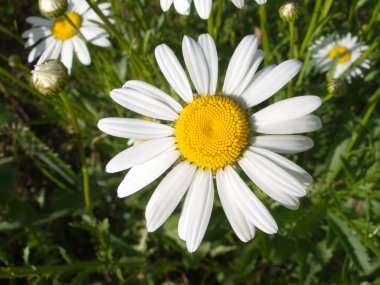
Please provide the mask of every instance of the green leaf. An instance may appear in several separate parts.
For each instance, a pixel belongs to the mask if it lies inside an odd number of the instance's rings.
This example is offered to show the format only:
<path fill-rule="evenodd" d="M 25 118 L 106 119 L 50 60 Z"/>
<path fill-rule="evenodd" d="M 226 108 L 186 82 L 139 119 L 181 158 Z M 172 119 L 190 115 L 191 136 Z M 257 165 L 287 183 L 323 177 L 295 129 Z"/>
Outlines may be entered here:
<path fill-rule="evenodd" d="M 370 266 L 369 258 L 366 247 L 362 244 L 360 240 L 355 234 L 341 218 L 333 213 L 329 211 L 328 215 L 330 223 L 333 229 L 343 246 L 347 254 L 358 269 L 365 272 L 370 272 Z"/>

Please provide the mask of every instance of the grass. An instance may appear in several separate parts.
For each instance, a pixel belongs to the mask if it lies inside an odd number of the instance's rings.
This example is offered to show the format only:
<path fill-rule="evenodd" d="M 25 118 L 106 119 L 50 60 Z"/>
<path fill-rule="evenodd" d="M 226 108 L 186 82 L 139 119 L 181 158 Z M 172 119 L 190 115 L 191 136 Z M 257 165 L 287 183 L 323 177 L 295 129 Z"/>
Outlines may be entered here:
<path fill-rule="evenodd" d="M 70 82 L 60 96 L 44 97 L 29 84 L 31 64 L 27 63 L 28 50 L 24 49 L 20 34 L 30 26 L 24 20 L 29 16 L 39 14 L 36 2 L 24 1 L 5 1 L 0 12 L 0 179 L 0 284 L 312 284 L 380 284 L 380 188 L 380 117 L 378 104 L 380 97 L 379 50 L 380 4 L 375 1 L 304 1 L 301 16 L 292 26 L 278 16 L 279 1 L 271 1 L 261 8 L 253 1 L 248 1 L 242 10 L 238 10 L 228 1 L 214 1 L 213 16 L 207 21 L 201 21 L 194 11 L 189 17 L 180 16 L 172 10 L 166 14 L 161 13 L 158 0 L 110 0 L 116 24 L 106 26 L 112 36 L 112 47 L 107 49 L 89 46 L 92 59 L 92 66 L 86 67 L 75 61 Z M 265 64 L 279 64 L 293 54 L 304 63 L 303 69 L 289 87 L 283 89 L 272 98 L 271 102 L 291 96 L 314 94 L 323 98 L 323 104 L 317 112 L 324 125 L 322 129 L 309 135 L 315 141 L 315 147 L 307 152 L 289 157 L 311 173 L 315 180 L 297 211 L 290 211 L 278 205 L 251 185 L 255 192 L 270 210 L 279 225 L 279 233 L 270 237 L 258 231 L 255 239 L 245 244 L 239 241 L 230 227 L 217 197 L 205 239 L 196 253 L 190 255 L 177 234 L 179 210 L 155 233 L 147 233 L 144 210 L 157 182 L 127 199 L 117 199 L 116 190 L 123 176 L 104 173 L 108 160 L 126 147 L 126 141 L 104 135 L 95 126 L 102 117 L 132 117 L 137 115 L 112 103 L 108 92 L 130 79 L 144 80 L 175 96 L 159 71 L 153 55 L 157 44 L 168 43 L 180 56 L 182 35 L 197 36 L 207 31 L 215 37 L 219 53 L 220 75 L 224 74 L 234 48 L 245 35 L 253 33 L 263 37 L 263 48 L 267 53 Z M 344 35 L 350 31 L 371 48 L 362 56 L 371 60 L 371 68 L 365 71 L 365 78 L 356 78 L 348 85 L 347 92 L 338 96 L 327 92 L 327 77 L 311 67 L 308 46 L 320 36 L 333 33 Z M 96 9 L 95 1 L 89 0 L 90 4 Z"/>

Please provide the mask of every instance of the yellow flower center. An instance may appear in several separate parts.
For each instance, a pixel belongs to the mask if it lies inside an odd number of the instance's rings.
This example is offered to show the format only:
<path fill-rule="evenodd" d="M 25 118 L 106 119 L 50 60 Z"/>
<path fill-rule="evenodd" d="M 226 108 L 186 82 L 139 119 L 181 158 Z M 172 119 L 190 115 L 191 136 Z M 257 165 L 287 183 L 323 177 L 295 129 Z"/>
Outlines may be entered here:
<path fill-rule="evenodd" d="M 340 56 L 339 63 L 343 63 L 347 62 L 350 58 L 351 57 L 350 52 L 348 49 L 342 46 L 336 46 L 330 50 L 329 55 L 330 58 L 333 59 L 337 56 Z"/>
<path fill-rule="evenodd" d="M 236 103 L 228 97 L 216 95 L 196 98 L 195 100 L 184 108 L 175 124 L 175 135 L 177 143 L 177 147 L 184 158 L 195 164 L 199 167 L 214 170 L 235 162 L 239 157 L 247 145 L 250 127 L 247 113 Z"/>
<path fill-rule="evenodd" d="M 75 28 L 72 25 L 73 23 L 78 30 L 81 26 L 82 22 L 82 20 L 81 16 L 74 12 L 67 12 L 66 15 L 68 18 L 72 23 L 72 24 L 64 17 L 61 17 L 55 20 L 52 26 L 52 33 L 56 39 L 64 41 L 72 37 L 77 33 Z"/>

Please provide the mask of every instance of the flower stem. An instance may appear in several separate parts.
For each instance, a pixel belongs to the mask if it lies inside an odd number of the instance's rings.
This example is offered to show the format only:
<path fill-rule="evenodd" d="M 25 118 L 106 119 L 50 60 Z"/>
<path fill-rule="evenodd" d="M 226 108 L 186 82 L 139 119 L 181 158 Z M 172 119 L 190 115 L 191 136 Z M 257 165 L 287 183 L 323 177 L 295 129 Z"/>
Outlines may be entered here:
<path fill-rule="evenodd" d="M 309 44 L 311 40 L 313 32 L 314 32 L 315 28 L 321 8 L 322 2 L 322 0 L 317 0 L 315 5 L 311 20 L 306 34 L 303 42 L 301 46 L 300 52 L 301 56 L 305 51 L 306 48 Z"/>
<path fill-rule="evenodd" d="M 294 26 L 294 21 L 290 21 L 289 24 L 290 45 L 290 50 L 289 55 L 291 59 L 295 58 L 295 45 Z M 291 98 L 293 93 L 293 80 L 290 80 L 288 84 L 288 98 Z"/>
<path fill-rule="evenodd" d="M 215 26 L 214 40 L 216 41 L 218 37 L 220 28 L 222 23 L 222 12 L 223 8 L 224 0 L 218 0 L 218 8 L 217 15 L 216 19 Z"/>
<path fill-rule="evenodd" d="M 213 12 L 212 9 L 209 17 L 207 21 L 208 31 L 209 34 L 213 37 L 215 37 L 215 33 L 214 20 Z"/>
<path fill-rule="evenodd" d="M 129 44 L 122 35 L 109 20 L 98 7 L 95 3 L 94 0 L 86 0 L 87 3 L 91 8 L 99 17 L 104 23 L 111 33 L 117 40 L 122 47 L 129 53 L 131 52 L 131 49 Z"/>
<path fill-rule="evenodd" d="M 71 119 L 72 127 L 74 128 L 79 155 L 81 163 L 81 167 L 83 183 L 83 187 L 84 201 L 86 209 L 90 214 L 92 210 L 90 195 L 89 177 L 84 148 L 82 141 L 82 138 L 78 122 L 77 116 L 75 110 L 64 92 L 60 92 L 59 94 L 62 100 L 70 115 Z"/>
<path fill-rule="evenodd" d="M 373 42 L 370 47 L 366 50 L 350 65 L 339 77 L 339 79 L 343 79 L 351 70 L 354 67 L 358 64 L 365 58 L 375 49 L 376 49 L 379 44 L 378 42 Z"/>
<path fill-rule="evenodd" d="M 270 57 L 269 42 L 267 28 L 267 20 L 266 5 L 260 5 L 259 8 L 260 21 L 261 27 L 262 37 L 262 41 L 263 49 L 266 54 L 265 58 L 264 59 L 265 64 L 268 64 L 270 61 Z"/>

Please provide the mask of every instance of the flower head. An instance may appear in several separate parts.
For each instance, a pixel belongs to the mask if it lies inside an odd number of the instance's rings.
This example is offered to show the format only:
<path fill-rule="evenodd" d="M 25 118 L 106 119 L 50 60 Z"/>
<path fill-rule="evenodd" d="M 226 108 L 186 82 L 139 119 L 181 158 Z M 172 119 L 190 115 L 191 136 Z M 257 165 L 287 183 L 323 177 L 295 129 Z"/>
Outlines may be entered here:
<path fill-rule="evenodd" d="M 288 60 L 277 66 L 271 65 L 256 73 L 265 53 L 258 49 L 258 39 L 254 36 L 245 37 L 234 52 L 227 71 L 222 89 L 217 92 L 218 72 L 218 57 L 214 41 L 210 35 L 204 33 L 197 41 L 185 35 L 182 43 L 183 57 L 196 92 L 194 92 L 183 68 L 171 49 L 165 44 L 158 46 L 155 51 L 156 59 L 161 70 L 171 86 L 182 100 L 182 105 L 164 92 L 144 82 L 134 80 L 126 82 L 123 87 L 112 91 L 111 96 L 119 105 L 142 115 L 154 118 L 163 122 L 152 122 L 130 118 L 106 118 L 99 121 L 98 126 L 104 132 L 114 136 L 130 139 L 144 139 L 145 141 L 126 149 L 114 157 L 107 165 L 106 171 L 112 173 L 130 169 L 118 189 L 118 197 L 126 197 L 145 187 L 171 168 L 154 192 L 146 208 L 147 227 L 150 232 L 160 227 L 172 213 L 186 193 L 178 228 L 180 238 L 186 241 L 189 252 L 195 251 L 201 243 L 210 219 L 214 198 L 215 181 L 219 197 L 228 220 L 239 239 L 245 242 L 253 238 L 257 228 L 269 234 L 277 233 L 277 224 L 267 209 L 239 175 L 240 169 L 266 194 L 289 209 L 298 209 L 300 197 L 305 196 L 307 187 L 312 181 L 311 176 L 296 164 L 276 153 L 298 153 L 309 149 L 314 145 L 312 140 L 298 134 L 316 130 L 321 127 L 321 121 L 311 113 L 321 105 L 321 99 L 315 96 L 303 96 L 280 101 L 257 112 L 257 106 L 277 92 L 300 71 L 301 63 L 296 60 Z"/>
<path fill-rule="evenodd" d="M 162 9 L 164 12 L 168 11 L 172 4 L 174 4 L 174 6 L 177 12 L 183 15 L 189 15 L 190 13 L 191 4 L 192 0 L 160 0 L 160 4 Z M 197 11 L 199 15 L 202 19 L 208 19 L 211 11 L 212 5 L 212 0 L 194 0 L 194 3 Z M 245 0 L 231 0 L 234 5 L 238 8 L 242 8 L 244 5 Z M 265 1 L 267 0 L 256 0 L 257 3 L 261 5 L 267 2 Z"/>
<path fill-rule="evenodd" d="M 42 15 L 46 17 L 53 18 L 60 17 L 64 15 L 68 7 L 68 1 L 66 0 L 39 0 L 38 5 L 39 3 L 39 9 Z"/>
<path fill-rule="evenodd" d="M 60 60 L 50 59 L 41 64 L 36 65 L 32 73 L 31 81 L 35 88 L 40 92 L 45 95 L 50 95 L 55 94 L 59 92 L 64 88 L 67 83 L 69 78 L 68 71 L 64 64 L 59 61 Z"/>
<path fill-rule="evenodd" d="M 312 55 L 313 60 L 312 62 L 314 66 L 323 72 L 326 72 L 330 69 L 335 58 L 339 58 L 333 76 L 334 79 L 339 78 L 341 74 L 347 70 L 361 55 L 368 47 L 362 43 L 358 42 L 357 37 L 352 37 L 350 33 L 342 37 L 334 37 L 332 36 L 319 38 L 310 48 L 313 54 Z M 359 76 L 363 77 L 362 69 L 368 69 L 370 66 L 370 62 L 368 59 L 364 59 L 348 72 L 345 78 L 349 83 L 352 78 Z"/>
<path fill-rule="evenodd" d="M 82 35 L 87 42 L 98 46 L 105 47 L 110 46 L 109 35 L 107 31 L 94 22 L 103 23 L 101 19 L 96 14 L 88 5 L 85 0 L 69 0 L 67 9 L 64 16 L 52 19 L 37 17 L 28 17 L 26 21 L 32 24 L 32 28 L 24 32 L 22 36 L 27 39 L 25 47 L 33 47 L 27 61 L 32 62 L 39 57 L 38 63 L 44 62 L 47 59 L 60 59 L 70 71 L 72 66 L 73 54 L 75 53 L 81 63 L 88 66 L 91 62 L 91 58 L 85 42 L 81 37 Z M 110 3 L 101 3 L 98 6 L 106 16 L 110 16 Z"/>
<path fill-rule="evenodd" d="M 295 21 L 300 16 L 301 12 L 301 6 L 296 2 L 289 2 L 282 5 L 279 10 L 280 17 L 284 20 L 289 22 L 291 21 Z"/>
<path fill-rule="evenodd" d="M 347 92 L 347 84 L 345 80 L 339 79 L 334 79 L 330 81 L 329 81 L 327 85 L 327 91 L 331 94 L 338 95 L 342 95 Z"/>

